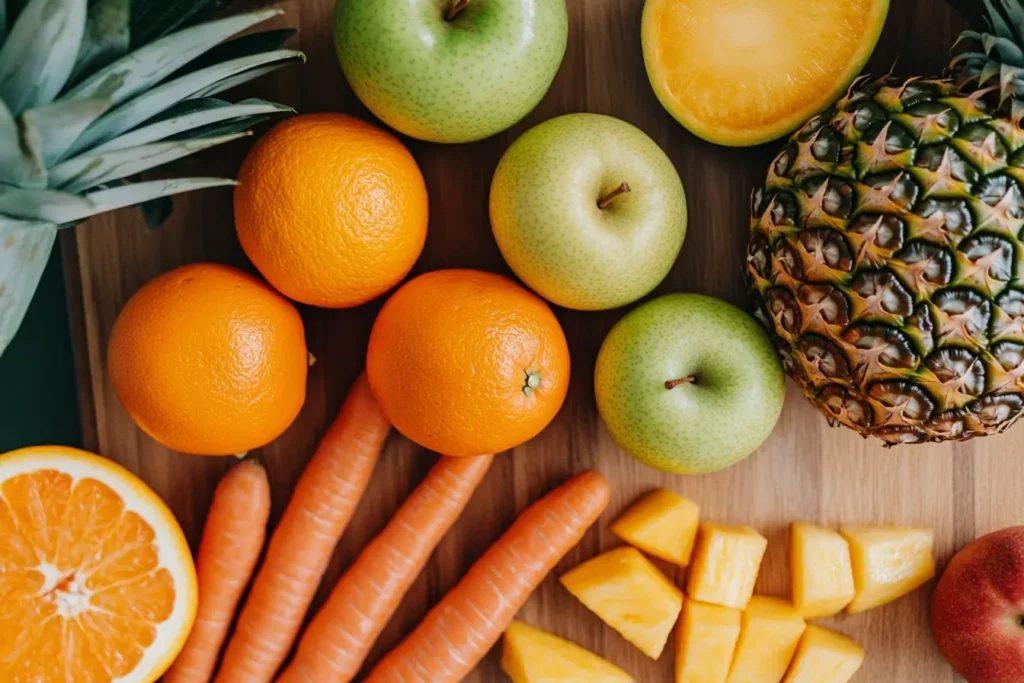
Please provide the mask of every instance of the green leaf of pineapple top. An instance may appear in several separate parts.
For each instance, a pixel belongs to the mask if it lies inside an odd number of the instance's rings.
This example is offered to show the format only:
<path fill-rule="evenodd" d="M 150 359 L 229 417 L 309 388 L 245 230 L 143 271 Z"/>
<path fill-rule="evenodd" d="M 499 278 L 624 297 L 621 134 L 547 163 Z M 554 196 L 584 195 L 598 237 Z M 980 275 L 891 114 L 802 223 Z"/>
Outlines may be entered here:
<path fill-rule="evenodd" d="M 212 48 L 227 38 L 270 18 L 282 14 L 281 10 L 268 9 L 229 17 L 192 27 L 164 37 L 152 43 L 139 48 L 89 77 L 64 95 L 61 99 L 83 99 L 97 97 L 109 98 L 118 105 L 151 88 L 186 64 Z"/>
<path fill-rule="evenodd" d="M 69 80 L 71 84 L 76 83 L 89 74 L 115 61 L 129 52 L 130 37 L 131 0 L 93 0 L 89 7 L 85 32 L 72 74 Z"/>
<path fill-rule="evenodd" d="M 0 97 L 14 115 L 36 105 L 50 102 L 63 88 L 73 68 L 84 33 L 88 0 L 31 0 L 19 17 L 0 49 Z"/>
<path fill-rule="evenodd" d="M 41 157 L 32 154 L 32 148 L 22 144 L 21 132 L 15 119 L 7 107 L 0 100 L 0 183 L 15 185 L 46 185 L 46 172 Z"/>
<path fill-rule="evenodd" d="M 74 101 L 59 101 L 28 110 L 21 115 L 23 136 L 36 140 L 43 161 L 46 167 L 51 167 L 65 155 L 82 132 L 94 121 L 105 113 L 110 107 L 110 101 L 101 99 L 90 99 Z"/>

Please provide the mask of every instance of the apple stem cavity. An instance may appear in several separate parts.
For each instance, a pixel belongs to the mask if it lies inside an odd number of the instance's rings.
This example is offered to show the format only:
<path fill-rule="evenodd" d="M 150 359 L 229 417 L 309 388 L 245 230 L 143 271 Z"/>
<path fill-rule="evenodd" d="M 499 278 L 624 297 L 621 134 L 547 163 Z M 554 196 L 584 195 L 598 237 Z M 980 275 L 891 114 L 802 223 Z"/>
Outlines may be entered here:
<path fill-rule="evenodd" d="M 613 200 L 621 195 L 632 192 L 630 187 L 627 182 L 622 182 L 618 187 L 599 199 L 597 203 L 598 208 L 603 210 L 607 208 Z"/>
<path fill-rule="evenodd" d="M 680 378 L 669 380 L 664 383 L 665 388 L 669 390 L 673 389 L 678 386 L 686 384 L 691 384 L 696 382 L 696 377 L 692 376 L 688 376 Z"/>
<path fill-rule="evenodd" d="M 450 22 L 454 20 L 460 12 L 461 13 L 469 3 L 469 0 L 455 0 L 449 7 L 446 14 L 446 20 Z"/>

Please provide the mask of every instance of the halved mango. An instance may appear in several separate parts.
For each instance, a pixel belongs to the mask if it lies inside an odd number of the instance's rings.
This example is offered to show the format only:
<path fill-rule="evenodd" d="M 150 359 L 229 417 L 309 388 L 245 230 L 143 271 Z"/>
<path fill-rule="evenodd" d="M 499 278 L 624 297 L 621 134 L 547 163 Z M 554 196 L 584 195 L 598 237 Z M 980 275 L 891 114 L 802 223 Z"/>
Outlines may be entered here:
<path fill-rule="evenodd" d="M 602 554 L 578 566 L 560 577 L 560 581 L 565 588 L 613 629 L 651 658 L 656 659 L 661 655 L 681 610 L 683 601 L 682 591 L 666 577 L 637 548 L 623 547 Z"/>
<path fill-rule="evenodd" d="M 846 540 L 835 531 L 803 522 L 794 522 L 791 527 L 790 544 L 790 564 L 793 605 L 807 619 L 834 615 L 841 611 L 855 596 L 855 588 L 849 546 Z"/>
<path fill-rule="evenodd" d="M 809 625 L 802 636 L 784 683 L 848 683 L 863 663 L 864 649 L 856 642 L 844 635 L 815 625 Z"/>
<path fill-rule="evenodd" d="M 689 563 L 699 524 L 699 505 L 671 491 L 657 490 L 647 495 L 632 506 L 610 526 L 611 532 L 627 543 L 653 556 L 684 567 Z"/>
<path fill-rule="evenodd" d="M 754 596 L 743 613 L 741 623 L 741 631 L 727 683 L 779 683 L 785 674 L 806 626 L 805 621 L 787 601 L 772 597 Z"/>
<path fill-rule="evenodd" d="M 862 612 L 890 602 L 920 587 L 935 575 L 934 544 L 934 532 L 930 529 L 864 525 L 842 527 L 840 532 L 849 544 L 856 592 L 855 596 L 847 607 L 847 612 L 852 614 Z"/>
<path fill-rule="evenodd" d="M 575 644 L 544 631 L 514 620 L 505 632 L 504 639 L 501 666 L 514 683 L 635 683 L 635 679 L 611 663 Z"/>
<path fill-rule="evenodd" d="M 677 630 L 675 639 L 676 649 L 675 683 L 725 683 L 733 657 L 740 631 L 741 611 L 732 608 L 685 600 L 680 626 Z"/>
<path fill-rule="evenodd" d="M 723 145 L 746 146 L 763 143 L 785 135 L 840 97 L 866 62 L 878 41 L 888 10 L 889 0 L 844 0 L 832 2 L 808 2 L 804 0 L 646 0 L 642 22 L 642 45 L 648 75 L 661 104 L 687 129 L 706 140 Z"/>
<path fill-rule="evenodd" d="M 731 526 L 714 523 L 702 523 L 700 527 L 687 584 L 687 595 L 696 600 L 741 609 L 745 608 L 752 594 L 767 544 L 767 540 L 751 527 Z"/>

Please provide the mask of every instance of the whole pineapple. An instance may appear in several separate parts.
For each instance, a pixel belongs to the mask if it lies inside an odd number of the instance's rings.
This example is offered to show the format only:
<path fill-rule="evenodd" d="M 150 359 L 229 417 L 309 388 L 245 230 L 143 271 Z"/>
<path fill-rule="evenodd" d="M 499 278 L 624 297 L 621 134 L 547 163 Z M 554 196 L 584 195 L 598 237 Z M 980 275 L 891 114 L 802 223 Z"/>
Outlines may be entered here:
<path fill-rule="evenodd" d="M 183 192 L 235 183 L 224 178 L 176 178 L 138 182 L 138 174 L 238 137 L 267 115 L 291 110 L 283 105 L 254 99 L 231 105 L 213 95 L 304 58 L 301 52 L 278 48 L 294 31 L 275 30 L 227 39 L 282 12 L 278 10 L 260 10 L 194 25 L 196 18 L 217 8 L 216 0 L 0 0 L 0 354 L 6 348 L 25 314 L 60 228 L 72 226 L 93 215 L 136 204 L 146 204 L 148 215 L 156 223 L 169 212 L 166 197 Z"/>
<path fill-rule="evenodd" d="M 981 45 L 954 58 L 947 78 L 860 78 L 834 107 L 804 124 L 771 165 L 764 187 L 754 191 L 747 271 L 760 317 L 769 330 L 789 372 L 813 403 L 833 421 L 893 444 L 965 439 L 1006 430 L 1024 413 L 1024 190 L 1024 8 L 1018 0 L 986 0 L 989 33 L 966 32 L 961 39 Z"/>

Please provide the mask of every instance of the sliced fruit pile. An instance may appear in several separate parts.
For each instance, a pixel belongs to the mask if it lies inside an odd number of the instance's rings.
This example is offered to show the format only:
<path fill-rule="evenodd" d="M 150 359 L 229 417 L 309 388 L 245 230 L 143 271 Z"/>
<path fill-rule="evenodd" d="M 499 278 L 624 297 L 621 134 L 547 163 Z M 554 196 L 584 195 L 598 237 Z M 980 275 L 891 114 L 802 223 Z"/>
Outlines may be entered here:
<path fill-rule="evenodd" d="M 98 456 L 71 448 L 43 447 L 19 450 L 0 456 L 0 594 L 3 606 L 0 621 L 0 681 L 151 681 L 161 676 L 182 647 L 197 612 L 197 576 L 187 544 L 177 521 L 155 493 L 128 471 Z"/>
<path fill-rule="evenodd" d="M 846 636 L 805 620 L 833 615 L 845 609 L 850 615 L 888 603 L 924 584 L 935 574 L 932 530 L 878 526 L 845 526 L 838 532 L 802 522 L 792 525 L 790 556 L 792 599 L 753 595 L 768 540 L 752 528 L 700 521 L 698 505 L 674 493 L 660 489 L 639 500 L 610 527 L 613 533 L 630 544 L 592 558 L 560 577 L 565 588 L 634 646 L 654 660 L 660 657 L 675 627 L 675 683 L 847 683 L 861 666 L 865 650 Z M 631 680 L 615 676 L 618 669 L 576 646 L 524 626 L 507 634 L 503 665 L 516 683 L 544 681 Z M 686 594 L 637 549 L 688 570 Z M 599 670 L 605 678 L 587 676 Z"/>

